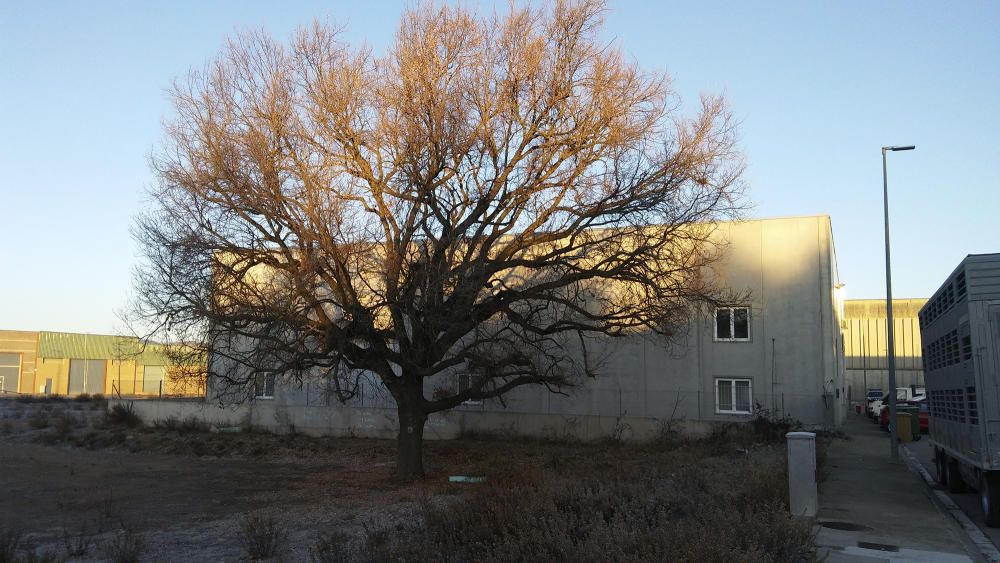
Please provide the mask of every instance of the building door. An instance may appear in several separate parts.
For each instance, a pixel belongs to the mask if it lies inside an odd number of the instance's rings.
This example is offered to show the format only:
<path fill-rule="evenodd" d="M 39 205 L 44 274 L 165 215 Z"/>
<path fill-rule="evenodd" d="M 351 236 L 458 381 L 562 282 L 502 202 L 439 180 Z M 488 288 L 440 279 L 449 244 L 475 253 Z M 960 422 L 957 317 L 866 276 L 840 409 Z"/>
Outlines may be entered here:
<path fill-rule="evenodd" d="M 21 355 L 18 353 L 0 353 L 0 394 L 15 393 L 19 391 L 19 384 L 21 364 Z"/>
<path fill-rule="evenodd" d="M 68 388 L 68 394 L 79 394 L 83 393 L 94 394 L 103 394 L 105 389 L 106 364 L 106 360 L 93 360 L 71 359 L 70 364 Z"/>
<path fill-rule="evenodd" d="M 163 389 L 164 382 L 165 366 L 148 365 L 144 366 L 143 375 L 142 390 L 143 394 L 160 394 Z"/>

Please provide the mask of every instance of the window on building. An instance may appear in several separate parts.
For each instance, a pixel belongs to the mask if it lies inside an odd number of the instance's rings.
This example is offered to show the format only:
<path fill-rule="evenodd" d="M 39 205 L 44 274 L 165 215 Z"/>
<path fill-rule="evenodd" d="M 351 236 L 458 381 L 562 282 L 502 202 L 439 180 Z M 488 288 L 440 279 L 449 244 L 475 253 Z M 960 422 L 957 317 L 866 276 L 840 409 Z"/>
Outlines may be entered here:
<path fill-rule="evenodd" d="M 736 306 L 734 307 L 721 307 L 716 309 L 715 318 L 715 340 L 722 341 L 750 341 L 750 308 L 746 306 Z"/>
<path fill-rule="evenodd" d="M 14 393 L 18 391 L 19 378 L 21 365 L 20 353 L 0 353 L 0 394 L 5 392 Z"/>
<path fill-rule="evenodd" d="M 752 384 L 750 379 L 718 378 L 716 381 L 716 412 L 730 414 L 750 414 L 752 402 Z"/>
<path fill-rule="evenodd" d="M 266 374 L 257 377 L 255 381 L 255 398 L 274 398 L 275 382 L 275 374 Z"/>
<path fill-rule="evenodd" d="M 482 376 L 473 374 L 467 372 L 458 374 L 457 389 L 459 394 L 467 390 L 474 387 L 480 383 Z M 480 400 L 467 400 L 462 403 L 466 405 L 479 405 L 483 402 Z"/>

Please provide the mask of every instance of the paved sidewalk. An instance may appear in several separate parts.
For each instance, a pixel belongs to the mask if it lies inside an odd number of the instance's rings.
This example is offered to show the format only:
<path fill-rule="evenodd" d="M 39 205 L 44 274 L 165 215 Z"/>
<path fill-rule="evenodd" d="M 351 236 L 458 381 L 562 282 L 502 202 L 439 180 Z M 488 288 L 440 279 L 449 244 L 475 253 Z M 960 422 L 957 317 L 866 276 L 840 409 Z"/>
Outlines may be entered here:
<path fill-rule="evenodd" d="M 820 483 L 817 545 L 820 549 L 820 557 L 828 562 L 921 561 L 957 562 L 982 561 L 981 557 L 957 523 L 936 504 L 929 489 L 920 476 L 910 469 L 903 458 L 896 462 L 890 461 L 888 435 L 862 416 L 850 414 L 842 429 L 850 436 L 849 440 L 835 440 L 828 449 L 824 469 L 825 479 Z"/>

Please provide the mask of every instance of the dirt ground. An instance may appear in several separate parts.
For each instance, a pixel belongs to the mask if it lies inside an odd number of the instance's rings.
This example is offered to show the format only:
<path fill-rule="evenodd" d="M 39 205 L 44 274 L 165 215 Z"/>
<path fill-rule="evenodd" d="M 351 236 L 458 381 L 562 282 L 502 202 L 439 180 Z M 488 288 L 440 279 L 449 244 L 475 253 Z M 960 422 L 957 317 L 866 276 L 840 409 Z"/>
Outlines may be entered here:
<path fill-rule="evenodd" d="M 22 532 L 26 547 L 67 555 L 67 544 L 80 543 L 79 537 L 93 539 L 84 556 L 68 558 L 75 561 L 106 560 L 106 545 L 123 527 L 141 534 L 146 548 L 143 561 L 231 561 L 243 559 L 244 542 L 240 528 L 245 513 L 262 510 L 277 515 L 289 531 L 284 560 L 305 561 L 318 534 L 333 527 L 358 535 L 366 524 L 377 522 L 383 527 L 407 520 L 427 483 L 401 484 L 392 478 L 394 444 L 385 441 L 318 439 L 299 436 L 181 433 L 155 429 L 115 429 L 111 432 L 124 433 L 124 446 L 101 447 L 93 450 L 72 445 L 104 413 L 85 403 L 20 403 L 0 400 L 0 423 L 5 425 L 0 436 L 0 528 Z M 36 411 L 47 407 L 52 419 L 69 412 L 77 425 L 58 441 L 48 438 L 55 430 L 34 428 L 28 422 Z M 250 445 L 257 455 L 241 455 L 238 448 L 216 448 L 219 443 Z M 173 455 L 142 451 L 151 444 L 161 449 L 182 451 Z M 222 455 L 194 455 L 185 449 L 218 450 Z M 155 441 L 169 434 L 174 440 Z"/>
<path fill-rule="evenodd" d="M 141 561 L 248 561 L 245 525 L 249 514 L 273 516 L 287 532 L 277 561 L 307 561 L 324 538 L 337 537 L 338 553 L 364 554 L 386 547 L 385 537 L 436 538 L 418 552 L 433 553 L 441 546 L 462 551 L 464 539 L 452 547 L 440 520 L 450 514 L 464 514 L 457 522 L 483 526 L 468 533 L 491 538 L 504 506 L 523 498 L 519 488 L 529 482 L 546 497 L 519 510 L 540 509 L 543 518 L 562 494 L 556 518 L 576 531 L 576 518 L 593 510 L 594 495 L 607 495 L 613 482 L 627 498 L 657 498 L 656 514 L 675 514 L 678 546 L 702 549 L 680 560 L 703 560 L 718 541 L 700 538 L 707 525 L 747 531 L 762 521 L 755 507 L 731 522 L 706 524 L 698 509 L 684 506 L 689 495 L 697 507 L 761 497 L 746 506 L 770 506 L 784 495 L 782 450 L 771 445 L 751 448 L 740 436 L 691 443 L 673 438 L 648 445 L 562 443 L 484 436 L 425 444 L 426 479 L 406 484 L 394 478 L 394 442 L 382 440 L 313 437 L 252 432 L 217 432 L 191 421 L 162 421 L 155 425 L 130 426 L 127 419 L 107 418 L 105 401 L 32 401 L 0 399 L 0 561 L 11 530 L 20 534 L 19 553 L 49 554 L 54 561 L 107 561 L 124 538 L 141 538 Z M 728 537 L 733 550 L 747 543 L 754 560 L 779 561 L 786 546 L 799 554 L 804 537 L 790 542 L 787 508 L 775 507 L 762 517 L 774 522 L 746 537 Z M 594 522 L 596 529 L 629 529 L 647 517 L 641 501 L 615 520 Z M 512 559 L 540 559 L 531 542 L 518 545 Z M 449 475 L 484 476 L 488 485 L 449 483 Z M 488 507 L 492 516 L 483 521 L 481 499 L 501 498 Z M 530 532 L 535 526 L 522 527 L 523 517 L 514 517 L 509 526 Z M 436 512 L 437 527 L 424 527 L 425 519 Z M 600 502 L 620 502 L 618 492 Z M 732 515 L 715 507 L 705 514 Z M 733 500 L 717 501 L 728 493 Z M 551 532 L 572 536 L 567 530 Z M 592 557 L 606 548 L 595 548 Z"/>

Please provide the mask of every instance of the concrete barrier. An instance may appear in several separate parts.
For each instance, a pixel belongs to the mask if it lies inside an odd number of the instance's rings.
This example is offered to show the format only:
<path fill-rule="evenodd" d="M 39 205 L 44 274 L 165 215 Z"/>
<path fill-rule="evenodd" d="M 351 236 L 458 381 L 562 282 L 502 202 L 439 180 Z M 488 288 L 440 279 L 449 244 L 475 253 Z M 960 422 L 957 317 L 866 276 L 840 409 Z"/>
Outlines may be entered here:
<path fill-rule="evenodd" d="M 290 406 L 268 401 L 225 406 L 200 400 L 178 399 L 111 399 L 108 408 L 120 403 L 131 403 L 135 413 L 146 423 L 173 418 L 183 420 L 192 417 L 215 426 L 240 426 L 280 433 L 297 432 L 319 436 L 358 437 L 394 439 L 397 433 L 397 411 L 393 408 L 362 408 L 343 406 Z M 669 432 L 698 436 L 707 435 L 715 424 L 704 421 L 672 421 L 649 417 L 544 414 L 494 411 L 466 411 L 458 409 L 430 415 L 423 435 L 430 440 L 453 439 L 464 435 L 485 434 L 519 436 L 561 440 L 572 439 L 587 441 L 610 439 L 624 442 L 653 440 Z"/>

